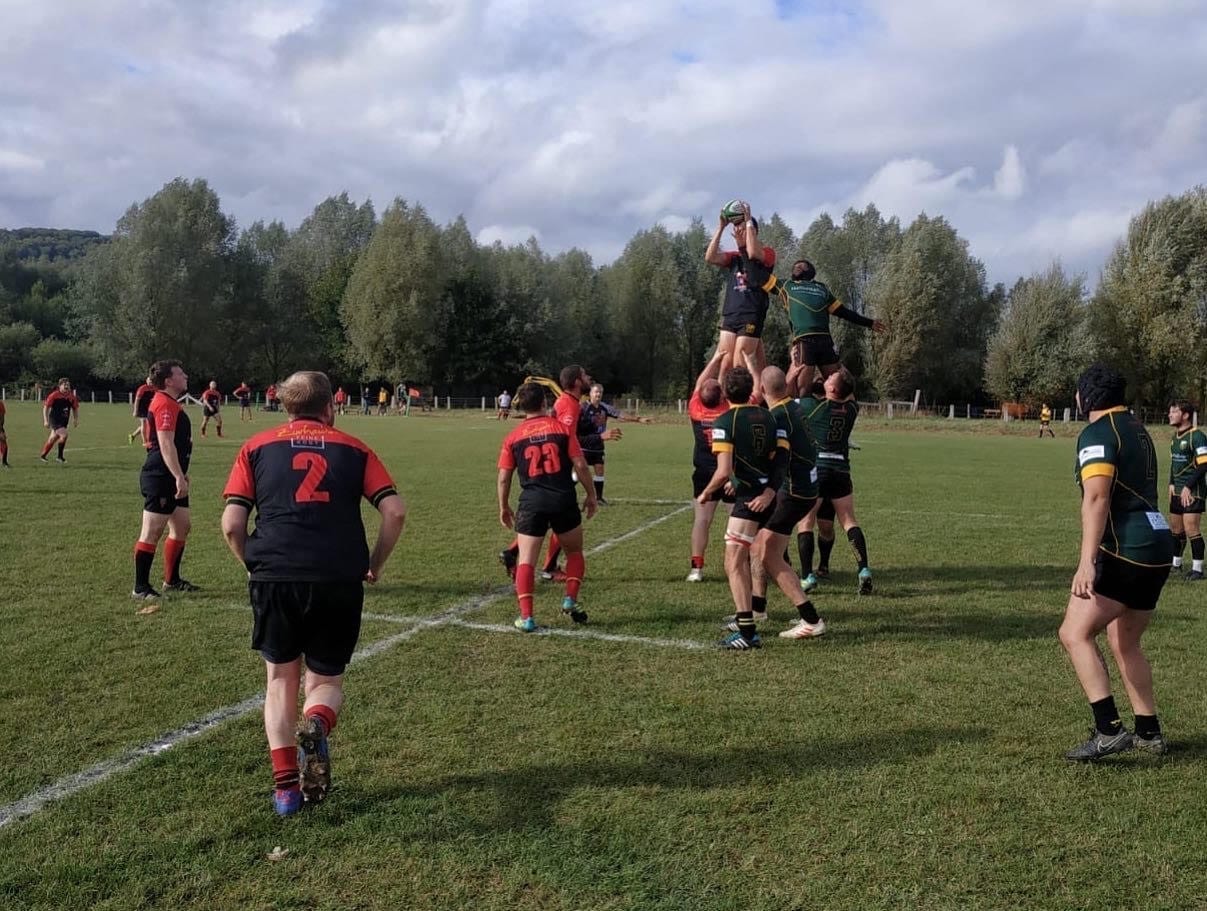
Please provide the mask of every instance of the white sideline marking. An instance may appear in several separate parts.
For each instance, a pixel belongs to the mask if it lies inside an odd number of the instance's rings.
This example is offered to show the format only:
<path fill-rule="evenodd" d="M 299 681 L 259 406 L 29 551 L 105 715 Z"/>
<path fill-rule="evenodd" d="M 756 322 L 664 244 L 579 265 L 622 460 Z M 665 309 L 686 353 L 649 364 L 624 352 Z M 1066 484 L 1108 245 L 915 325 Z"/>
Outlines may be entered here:
<path fill-rule="evenodd" d="M 681 498 L 677 499 L 655 499 L 633 498 L 609 498 L 609 503 L 639 505 L 680 505 L 684 504 L 691 505 L 691 501 L 687 501 Z"/>
<path fill-rule="evenodd" d="M 527 636 L 546 636 L 572 638 L 623 643 L 636 643 L 645 645 L 692 650 L 713 650 L 714 645 L 695 640 L 662 638 L 625 634 L 614 634 L 579 628 L 563 628 L 539 627 L 535 632 L 521 634 Z M 521 635 L 520 631 L 511 625 L 482 623 L 455 618 L 446 621 L 445 625 L 483 631 Z"/>
<path fill-rule="evenodd" d="M 142 760 L 168 751 L 229 721 L 241 718 L 261 708 L 264 701 L 264 693 L 221 708 L 121 754 L 61 779 L 18 800 L 0 807 L 0 829 L 38 812 L 49 804 L 66 798 L 138 765 Z M 413 637 L 424 630 L 455 623 L 464 615 L 480 610 L 494 602 L 512 594 L 512 586 L 500 586 L 426 618 L 407 617 L 402 618 L 379 614 L 363 615 L 367 618 L 412 625 L 397 633 L 367 645 L 355 652 L 352 658 L 353 663 L 374 657 Z M 691 508 L 689 504 L 648 522 L 629 532 L 603 542 L 586 553 L 591 556 L 632 538 Z M 572 636 L 591 631 L 549 630 L 548 634 Z M 614 637 L 616 641 L 646 641 L 639 637 Z M 602 638 L 610 634 L 592 633 L 580 638 Z"/>

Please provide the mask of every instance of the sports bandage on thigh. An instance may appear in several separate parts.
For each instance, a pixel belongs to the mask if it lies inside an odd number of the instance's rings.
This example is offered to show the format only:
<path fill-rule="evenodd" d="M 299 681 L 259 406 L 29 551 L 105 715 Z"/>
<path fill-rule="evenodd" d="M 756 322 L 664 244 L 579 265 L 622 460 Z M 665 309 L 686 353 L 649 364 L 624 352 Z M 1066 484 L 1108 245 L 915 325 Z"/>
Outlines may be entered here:
<path fill-rule="evenodd" d="M 726 546 L 739 546 L 749 549 L 753 544 L 755 540 L 755 535 L 749 535 L 727 529 L 725 536 L 725 542 Z"/>

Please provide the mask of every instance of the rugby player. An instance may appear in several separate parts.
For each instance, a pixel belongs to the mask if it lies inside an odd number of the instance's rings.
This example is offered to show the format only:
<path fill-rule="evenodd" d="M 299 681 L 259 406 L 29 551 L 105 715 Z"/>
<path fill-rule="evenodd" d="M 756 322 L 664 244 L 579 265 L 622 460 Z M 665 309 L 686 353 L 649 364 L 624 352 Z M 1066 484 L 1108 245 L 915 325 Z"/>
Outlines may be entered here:
<path fill-rule="evenodd" d="M 525 381 L 535 383 L 554 392 L 557 397 L 553 407 L 553 417 L 563 425 L 571 435 L 575 435 L 579 424 L 582 398 L 592 384 L 592 378 L 581 365 L 569 365 L 560 371 L 558 383 L 540 377 L 530 377 Z M 567 577 L 557 566 L 561 550 L 557 533 L 555 528 L 550 537 L 549 551 L 541 572 L 542 580 L 564 583 Z M 519 549 L 518 537 L 509 547 L 500 553 L 500 559 L 509 577 L 515 580 Z"/>
<path fill-rule="evenodd" d="M 846 308 L 824 283 L 815 280 L 816 269 L 806 258 L 793 262 L 791 279 L 782 283 L 773 277 L 773 288 L 787 311 L 791 328 L 791 353 L 792 365 L 788 373 L 788 389 L 795 396 L 811 388 L 818 370 L 824 378 L 838 370 L 840 359 L 830 330 L 830 317 L 835 316 L 876 332 L 884 332 L 888 328 L 882 321 L 866 317 Z"/>
<path fill-rule="evenodd" d="M 1201 532 L 1201 520 L 1207 494 L 1207 434 L 1193 424 L 1194 407 L 1188 400 L 1179 400 L 1170 406 L 1168 416 L 1170 425 L 1176 428 L 1171 443 L 1171 461 L 1169 491 L 1169 519 L 1174 541 L 1173 570 L 1180 570 L 1186 542 L 1191 542 L 1192 567 L 1186 578 L 1191 581 L 1201 581 L 1203 577 L 1204 543 Z"/>
<path fill-rule="evenodd" d="M 233 394 L 238 398 L 240 409 L 240 420 L 249 422 L 253 420 L 251 401 L 252 391 L 245 381 L 241 381 L 240 386 L 234 390 Z"/>
<path fill-rule="evenodd" d="M 211 380 L 207 388 L 201 395 L 203 410 L 203 422 L 201 428 L 201 436 L 206 436 L 207 425 L 212 417 L 215 421 L 216 433 L 219 438 L 223 436 L 222 431 L 221 402 L 222 396 L 218 389 L 218 385 L 216 381 Z"/>
<path fill-rule="evenodd" d="M 50 434 L 40 454 L 40 461 L 47 462 L 49 451 L 57 445 L 56 462 L 65 463 L 64 451 L 68 436 L 68 422 L 73 419 L 73 426 L 78 427 L 79 401 L 72 389 L 70 381 L 65 377 L 59 379 L 56 389 L 51 392 L 44 401 L 43 415 L 44 427 L 50 429 Z"/>
<path fill-rule="evenodd" d="M 498 409 L 497 416 L 497 420 L 509 420 L 510 412 L 512 401 L 512 397 L 508 390 L 504 389 L 497 398 L 497 405 Z"/>
<path fill-rule="evenodd" d="M 377 583 L 403 529 L 407 509 L 390 476 L 374 452 L 357 439 L 336 429 L 330 380 L 323 372 L 297 371 L 280 384 L 280 398 L 289 422 L 254 436 L 242 446 L 226 484 L 222 530 L 229 547 L 248 572 L 248 591 L 254 617 L 251 647 L 264 658 L 267 676 L 264 716 L 274 780 L 273 807 L 280 816 L 295 814 L 306 803 L 317 804 L 329 795 L 331 776 L 329 739 L 343 705 L 343 674 L 358 641 L 364 597 L 363 582 Z M 382 518 L 376 544 L 370 554 L 361 515 L 362 497 L 377 508 Z M 305 698 L 299 725 L 297 705 L 305 665 Z M 247 533 L 251 510 L 256 509 L 255 531 Z"/>
<path fill-rule="evenodd" d="M 728 271 L 717 350 L 723 355 L 719 381 L 724 389 L 729 368 L 734 365 L 744 366 L 756 380 L 754 395 L 756 402 L 760 396 L 757 381 L 765 364 L 765 354 L 761 340 L 769 303 L 768 290 L 776 284 L 773 272 L 776 256 L 774 249 L 759 244 L 757 221 L 751 216 L 749 206 L 743 202 L 743 217 L 731 224 L 723 214 L 705 253 L 705 261 Z M 737 248 L 735 252 L 720 251 L 720 241 L 727 226 L 731 227 Z"/>
<path fill-rule="evenodd" d="M 694 516 L 691 534 L 691 554 L 690 569 L 686 582 L 702 582 L 705 554 L 712 522 L 719 502 L 733 503 L 733 496 L 722 489 L 716 490 L 708 501 L 701 503 L 698 499 L 717 470 L 717 459 L 712 450 L 712 428 L 716 419 L 729 410 L 729 403 L 724 396 L 717 378 L 720 369 L 722 354 L 719 350 L 698 376 L 687 409 L 693 436 L 693 471 L 692 475 Z"/>
<path fill-rule="evenodd" d="M 1040 412 L 1040 423 L 1039 438 L 1042 439 L 1045 431 L 1046 430 L 1051 438 L 1055 437 L 1050 427 L 1050 423 L 1052 418 L 1052 412 L 1048 404 L 1044 403 Z"/>
<path fill-rule="evenodd" d="M 271 412 L 279 411 L 277 387 L 275 383 L 270 383 L 265 392 L 265 410 Z"/>
<path fill-rule="evenodd" d="M 588 402 L 581 406 L 577 434 L 587 462 L 593 472 L 593 480 L 599 505 L 609 505 L 604 497 L 605 473 L 605 442 L 623 438 L 620 429 L 607 429 L 608 418 L 621 422 L 651 423 L 651 419 L 627 415 L 602 400 L 604 388 L 600 383 L 594 383 L 590 386 Z"/>
<path fill-rule="evenodd" d="M 837 515 L 855 554 L 858 566 L 858 593 L 865 596 L 873 591 L 872 573 L 869 566 L 866 538 L 855 515 L 853 490 L 849 461 L 849 438 L 860 409 L 854 399 L 854 381 L 847 369 L 843 368 L 828 376 L 823 384 L 825 399 L 808 405 L 807 421 L 818 448 L 818 502 L 802 524 L 798 542 L 801 565 L 801 586 L 807 593 L 818 586 L 818 576 L 828 575 L 830 551 L 834 542 L 834 520 Z M 812 534 L 816 526 L 821 559 L 818 573 L 812 572 Z"/>
<path fill-rule="evenodd" d="M 1077 405 L 1090 421 L 1077 440 L 1075 475 L 1082 492 L 1080 557 L 1059 636 L 1091 708 L 1095 725 L 1088 740 L 1064 754 L 1071 761 L 1090 761 L 1135 748 L 1159 754 L 1167 751 L 1154 702 L 1152 669 L 1139 643 L 1153 616 L 1172 563 L 1173 538 L 1157 503 L 1156 453 L 1144 425 L 1125 406 L 1125 379 L 1111 367 L 1094 363 L 1077 381 Z M 1110 676 L 1095 638 L 1105 629 L 1135 717 L 1134 735 L 1123 727 L 1111 691 Z"/>
<path fill-rule="evenodd" d="M 147 420 L 148 409 L 156 391 L 148 376 L 143 384 L 139 386 L 134 395 L 133 406 L 133 415 L 139 422 L 135 430 L 128 435 L 128 444 L 132 444 L 136 438 L 141 438 L 145 447 L 149 440 L 150 435 Z"/>
<path fill-rule="evenodd" d="M 381 416 L 387 415 L 389 402 L 389 393 L 384 386 L 378 389 L 378 415 Z"/>
<path fill-rule="evenodd" d="M 746 368 L 734 367 L 726 376 L 724 390 L 731 407 L 713 421 L 712 449 L 717 459 L 716 471 L 696 500 L 701 505 L 708 504 L 713 495 L 728 483 L 734 489 L 735 501 L 727 526 L 725 565 L 735 609 L 735 631 L 718 644 L 723 649 L 746 650 L 762 646 L 752 609 L 751 550 L 757 534 L 772 517 L 771 507 L 787 469 L 789 441 L 778 433 L 775 421 L 766 409 L 749 403 L 755 381 Z"/>
<path fill-rule="evenodd" d="M 544 389 L 536 383 L 524 383 L 516 393 L 516 407 L 526 415 L 524 421 L 504 439 L 498 461 L 497 488 L 500 524 L 517 532 L 518 556 L 515 578 L 520 615 L 514 625 L 526 633 L 537 629 L 533 614 L 535 567 L 547 530 L 552 529 L 566 553 L 566 592 L 561 609 L 576 623 L 587 623 L 588 616 L 577 603 L 584 570 L 582 518 L 570 474 L 573 468 L 586 492 L 584 508 L 589 519 L 596 513 L 597 500 L 574 428 L 559 418 L 546 415 Z M 512 476 L 518 469 L 522 490 L 514 516 L 509 505 Z"/>
<path fill-rule="evenodd" d="M 2 398 L 0 401 L 0 467 L 11 468 L 8 459 L 8 442 L 5 428 L 6 410 L 6 406 Z"/>
<path fill-rule="evenodd" d="M 795 625 L 779 634 L 781 638 L 798 639 L 820 637 L 826 632 L 826 625 L 800 587 L 797 576 L 784 556 L 792 530 L 813 510 L 818 494 L 815 444 L 807 423 L 805 408 L 789 396 L 784 370 L 773 366 L 765 369 L 762 385 L 768 396 L 769 409 L 777 429 L 777 438 L 788 440 L 788 462 L 782 485 L 778 489 L 772 514 L 765 526 L 758 532 L 752 552 L 755 561 L 752 583 L 752 611 L 756 619 L 766 612 L 767 574 L 771 576 L 796 609 L 800 619 Z M 738 631 L 735 619 L 731 632 Z"/>
<path fill-rule="evenodd" d="M 346 415 L 347 393 L 341 385 L 335 392 L 333 401 L 337 415 Z"/>
<path fill-rule="evenodd" d="M 132 597 L 136 600 L 151 600 L 161 596 L 150 584 L 150 573 L 159 542 L 166 526 L 168 534 L 164 555 L 164 590 L 172 592 L 194 592 L 200 589 L 180 576 L 180 564 L 191 527 L 188 472 L 192 449 L 190 419 L 177 400 L 187 392 L 188 378 L 179 360 L 161 360 L 152 365 L 150 373 L 152 384 L 157 390 L 148 411 L 148 422 L 151 429 L 146 458 L 140 474 L 140 491 L 144 499 L 141 530 L 134 552 L 135 582 Z"/>

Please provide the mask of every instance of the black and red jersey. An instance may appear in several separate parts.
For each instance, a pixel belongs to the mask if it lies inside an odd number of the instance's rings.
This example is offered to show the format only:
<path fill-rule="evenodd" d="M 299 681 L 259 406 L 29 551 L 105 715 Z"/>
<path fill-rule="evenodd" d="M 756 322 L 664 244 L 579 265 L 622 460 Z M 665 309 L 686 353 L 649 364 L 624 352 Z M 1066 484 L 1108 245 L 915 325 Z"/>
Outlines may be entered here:
<path fill-rule="evenodd" d="M 363 497 L 375 506 L 396 492 L 393 481 L 376 454 L 361 441 L 318 420 L 300 419 L 258 434 L 243 444 L 224 489 L 225 500 L 256 510 L 255 528 L 245 544 L 245 563 L 253 581 L 360 581 L 369 568 L 369 553 L 359 504 Z"/>
<path fill-rule="evenodd" d="M 202 392 L 201 397 L 204 404 L 214 410 L 218 409 L 221 403 L 222 395 L 218 390 L 208 388 Z"/>
<path fill-rule="evenodd" d="M 173 434 L 173 440 L 181 470 L 187 473 L 191 456 L 191 421 L 182 406 L 169 394 L 162 390 L 157 390 L 148 409 L 148 422 L 147 457 L 143 468 L 143 472 L 170 473 L 163 459 L 158 437 L 159 432 L 169 432 Z"/>
<path fill-rule="evenodd" d="M 574 496 L 574 482 L 572 478 L 573 459 L 582 457 L 583 453 L 572 424 L 569 428 L 556 417 L 529 416 L 503 440 L 498 461 L 498 469 L 518 471 L 522 489 L 521 503 L 526 497 L 559 500 Z"/>
<path fill-rule="evenodd" d="M 157 389 L 152 385 L 145 383 L 139 386 L 134 396 L 135 412 L 135 416 L 141 419 L 147 418 L 150 404 Z"/>
<path fill-rule="evenodd" d="M 49 421 L 52 427 L 67 427 L 73 410 L 78 415 L 79 401 L 74 393 L 64 393 L 56 389 L 47 396 L 44 402 L 44 407 L 49 410 Z"/>
<path fill-rule="evenodd" d="M 712 451 L 712 426 L 717 417 L 729 410 L 729 402 L 722 396 L 718 404 L 710 408 L 703 403 L 699 393 L 693 393 L 688 405 L 688 413 L 693 432 L 694 442 L 693 467 L 716 470 L 716 457 Z"/>

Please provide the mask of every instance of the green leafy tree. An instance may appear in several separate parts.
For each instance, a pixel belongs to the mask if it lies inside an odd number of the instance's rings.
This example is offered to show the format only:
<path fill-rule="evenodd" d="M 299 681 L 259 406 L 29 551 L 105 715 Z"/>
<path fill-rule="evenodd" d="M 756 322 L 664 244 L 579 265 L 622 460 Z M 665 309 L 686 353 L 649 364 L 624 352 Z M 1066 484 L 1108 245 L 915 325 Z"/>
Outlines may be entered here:
<path fill-rule="evenodd" d="M 0 381 L 8 382 L 17 381 L 27 374 L 33 368 L 32 352 L 41 339 L 40 335 L 36 327 L 29 323 L 19 322 L 0 326 Z"/>
<path fill-rule="evenodd" d="M 1044 272 L 1018 281 L 1007 296 L 1004 313 L 989 343 L 985 371 L 985 384 L 989 392 L 1002 401 L 1021 402 L 1034 406 L 1044 403 L 1071 402 L 1077 376 L 1093 358 L 1093 341 L 1090 331 L 1083 276 L 1068 277 L 1057 262 Z"/>
<path fill-rule="evenodd" d="M 1207 357 L 1207 188 L 1197 187 L 1177 197 L 1169 197 L 1148 205 L 1130 222 L 1127 234 L 1109 257 L 1091 305 L 1092 323 L 1104 357 L 1125 373 L 1137 404 L 1163 405 L 1176 395 L 1195 393 L 1203 401 Z"/>
<path fill-rule="evenodd" d="M 54 339 L 43 339 L 32 350 L 30 356 L 33 371 L 38 379 L 46 383 L 52 383 L 61 376 L 67 376 L 77 383 L 91 375 L 94 365 L 94 356 L 87 346 L 77 343 Z"/>
<path fill-rule="evenodd" d="M 179 357 L 195 373 L 206 373 L 222 361 L 227 339 L 214 330 L 216 320 L 229 302 L 227 265 L 235 242 L 235 222 L 221 211 L 218 197 L 205 181 L 176 179 L 146 201 L 131 207 L 119 221 L 110 244 L 92 248 L 72 300 L 98 356 L 97 369 L 105 376 L 139 377 L 156 357 Z"/>
<path fill-rule="evenodd" d="M 907 229 L 876 272 L 868 290 L 869 310 L 892 325 L 890 332 L 877 336 L 872 346 L 874 382 L 883 395 L 909 399 L 919 387 L 932 401 L 954 401 L 973 397 L 981 385 L 988 336 L 996 326 L 996 297 L 986 293 L 984 266 L 969 254 L 966 244 L 944 218 L 922 215 Z"/>

